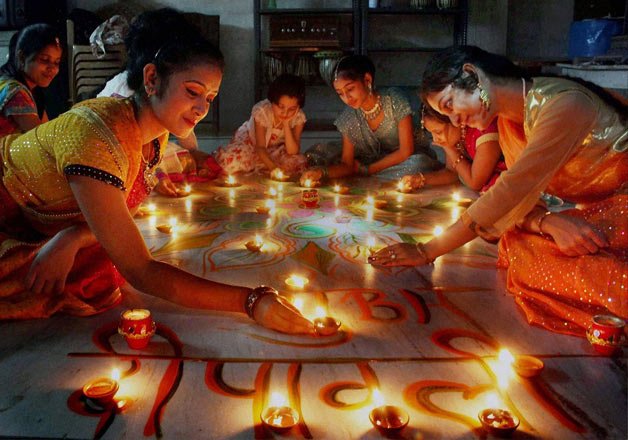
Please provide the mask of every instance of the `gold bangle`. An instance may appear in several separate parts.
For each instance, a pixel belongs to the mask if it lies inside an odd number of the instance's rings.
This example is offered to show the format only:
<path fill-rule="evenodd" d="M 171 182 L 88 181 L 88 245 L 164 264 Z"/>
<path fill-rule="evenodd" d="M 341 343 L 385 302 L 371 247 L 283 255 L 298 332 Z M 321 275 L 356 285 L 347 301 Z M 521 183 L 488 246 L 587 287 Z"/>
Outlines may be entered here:
<path fill-rule="evenodd" d="M 539 218 L 537 222 L 537 226 L 539 233 L 542 237 L 547 237 L 547 235 L 543 232 L 542 227 L 542 225 L 543 221 L 553 212 L 547 211 L 546 212 L 542 214 Z"/>
<path fill-rule="evenodd" d="M 423 243 L 421 242 L 417 242 L 416 244 L 416 248 L 420 256 L 426 260 L 426 264 L 433 264 L 433 263 L 435 259 L 430 259 L 428 256 L 427 252 Z"/>
<path fill-rule="evenodd" d="M 418 173 L 419 179 L 419 183 L 416 189 L 420 189 L 424 187 L 426 183 L 426 178 L 423 173 Z"/>

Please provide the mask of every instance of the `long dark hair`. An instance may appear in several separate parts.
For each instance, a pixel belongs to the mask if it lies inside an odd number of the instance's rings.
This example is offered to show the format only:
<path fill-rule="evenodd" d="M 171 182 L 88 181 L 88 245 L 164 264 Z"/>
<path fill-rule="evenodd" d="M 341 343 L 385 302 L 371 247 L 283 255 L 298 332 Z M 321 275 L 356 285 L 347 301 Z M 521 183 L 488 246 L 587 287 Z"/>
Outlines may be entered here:
<path fill-rule="evenodd" d="M 489 76 L 492 81 L 499 83 L 508 79 L 519 78 L 530 79 L 530 75 L 523 69 L 517 66 L 506 57 L 488 52 L 476 46 L 453 46 L 434 54 L 429 61 L 423 74 L 421 89 L 421 98 L 425 103 L 427 94 L 439 92 L 449 85 L 469 91 L 475 89 L 478 84 L 478 77 L 463 70 L 464 65 L 468 63 L 480 68 Z"/>
<path fill-rule="evenodd" d="M 341 58 L 335 66 L 333 78 L 334 80 L 340 77 L 346 78 L 353 81 L 358 80 L 363 81 L 366 73 L 369 73 L 372 77 L 374 82 L 375 76 L 375 66 L 371 59 L 364 55 L 350 55 Z"/>
<path fill-rule="evenodd" d="M 277 104 L 282 96 L 296 97 L 299 107 L 303 107 L 305 103 L 305 81 L 299 76 L 291 74 L 282 74 L 275 79 L 269 86 L 267 97 L 271 103 Z"/>
<path fill-rule="evenodd" d="M 488 52 L 476 46 L 453 46 L 434 54 L 427 64 L 423 75 L 420 94 L 422 101 L 426 103 L 427 94 L 441 91 L 450 84 L 457 88 L 470 91 L 476 88 L 478 84 L 478 77 L 463 70 L 464 65 L 468 63 L 481 68 L 494 83 L 502 84 L 508 80 L 523 78 L 527 80 L 531 79 L 531 75 L 524 69 L 516 65 L 506 57 Z M 624 104 L 602 87 L 582 79 L 556 75 L 542 75 L 544 76 L 564 78 L 580 84 L 595 93 L 607 104 L 616 110 L 625 121 L 627 110 Z"/>
<path fill-rule="evenodd" d="M 201 36 L 198 28 L 186 20 L 182 14 L 171 8 L 163 8 L 155 11 L 148 11 L 137 16 L 131 25 L 125 40 L 128 56 L 126 70 L 128 75 L 127 84 L 130 89 L 140 94 L 145 94 L 143 87 L 143 70 L 145 65 L 149 63 L 155 63 L 158 74 L 164 78 L 164 91 L 168 79 L 171 74 L 180 71 L 201 60 L 206 61 L 222 70 L 224 69 L 224 58 L 219 49 L 214 46 Z"/>
<path fill-rule="evenodd" d="M 20 66 L 19 54 L 26 60 L 36 55 L 48 46 L 53 45 L 61 48 L 58 34 L 55 29 L 51 25 L 42 23 L 30 25 L 13 34 L 10 40 L 9 47 L 8 59 L 6 63 L 0 67 L 0 75 L 12 78 L 27 86 L 23 70 L 24 66 Z M 40 119 L 45 111 L 45 97 L 43 91 L 39 87 L 35 87 L 35 89 L 31 91 L 35 100 Z"/>

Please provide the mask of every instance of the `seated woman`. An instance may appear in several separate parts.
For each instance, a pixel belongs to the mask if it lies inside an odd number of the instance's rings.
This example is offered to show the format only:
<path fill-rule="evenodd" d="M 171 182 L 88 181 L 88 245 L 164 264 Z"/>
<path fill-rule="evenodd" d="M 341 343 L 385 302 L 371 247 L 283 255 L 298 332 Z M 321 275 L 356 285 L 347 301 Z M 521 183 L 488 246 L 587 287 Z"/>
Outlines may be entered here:
<path fill-rule="evenodd" d="M 374 89 L 375 66 L 368 57 L 361 55 L 351 55 L 341 59 L 335 67 L 333 86 L 341 99 L 348 107 L 336 120 L 335 124 L 342 135 L 342 151 L 340 164 L 309 169 L 301 177 L 302 182 L 306 180 L 319 181 L 326 178 L 336 178 L 354 175 L 368 176 L 373 175 L 387 179 L 398 179 L 405 175 L 430 170 L 438 165 L 433 152 L 427 150 L 415 155 L 412 120 L 412 112 L 409 101 L 396 89 L 379 92 Z M 330 145 L 324 148 L 334 148 Z"/>
<path fill-rule="evenodd" d="M 10 42 L 8 60 L 0 69 L 0 137 L 17 132 L 25 132 L 48 120 L 45 107 L 45 97 L 42 89 L 48 87 L 58 73 L 62 55 L 62 50 L 59 38 L 55 30 L 49 24 L 34 24 L 26 27 L 13 35 Z"/>
<path fill-rule="evenodd" d="M 453 126 L 447 117 L 436 112 L 428 106 L 423 106 L 421 124 L 432 135 L 433 144 L 443 148 L 446 156 L 446 168 L 436 171 L 406 176 L 402 177 L 402 184 L 405 189 L 411 191 L 419 189 L 426 185 L 441 185 L 453 183 L 461 179 L 465 185 L 474 190 L 484 193 L 495 183 L 501 172 L 506 169 L 498 140 L 496 120 L 485 130 L 481 131 L 474 128 L 458 127 Z"/>
<path fill-rule="evenodd" d="M 135 79 L 129 76 L 129 72 L 152 61 L 159 49 L 174 35 L 186 35 L 191 36 L 200 34 L 198 28 L 187 21 L 181 13 L 171 8 L 162 8 L 155 10 L 147 11 L 137 16 L 132 22 L 124 41 L 128 59 L 126 69 L 107 82 L 104 89 L 99 93 L 97 97 L 110 97 L 125 98 L 130 96 L 142 87 L 141 78 Z M 189 135 L 184 138 L 177 138 L 178 145 L 172 142 L 167 142 L 163 159 L 155 173 L 159 181 L 154 190 L 163 195 L 175 197 L 179 194 L 177 187 L 173 182 L 186 181 L 206 180 L 214 178 L 222 172 L 212 156 L 199 149 L 195 134 L 192 130 Z"/>
<path fill-rule="evenodd" d="M 273 173 L 280 170 L 287 175 L 300 174 L 306 167 L 306 157 L 300 153 L 300 139 L 306 121 L 306 117 L 302 109 L 305 103 L 305 83 L 300 77 L 289 74 L 283 74 L 276 78 L 269 86 L 267 99 L 261 101 L 254 105 L 249 119 L 238 129 L 229 145 L 216 151 L 215 155 L 218 163 L 227 173 L 250 172 L 265 170 Z"/>
<path fill-rule="evenodd" d="M 435 55 L 427 65 L 423 78 L 423 99 L 438 112 L 448 116 L 454 125 L 464 124 L 482 130 L 498 117 L 499 138 L 508 167 L 491 189 L 482 196 L 442 235 L 423 245 L 395 244 L 375 254 L 373 263 L 384 265 L 423 265 L 480 235 L 486 238 L 500 238 L 498 265 L 508 270 L 507 287 L 527 315 L 528 321 L 558 332 L 583 336 L 594 314 L 611 313 L 624 318 L 628 317 L 628 233 L 628 199 L 626 183 L 628 179 L 628 123 L 627 108 L 599 87 L 560 77 L 529 77 L 506 58 L 471 46 L 451 48 Z M 554 213 L 539 204 L 539 197 L 544 190 L 576 204 L 578 208 Z"/>
<path fill-rule="evenodd" d="M 132 212 L 152 189 L 151 174 L 161 159 L 161 146 L 171 131 L 175 136 L 186 137 L 207 113 L 221 83 L 224 64 L 222 54 L 202 38 L 170 38 L 150 62 L 129 72 L 129 78 L 144 84 L 133 97 L 126 99 L 102 98 L 82 102 L 66 113 L 24 134 L 6 136 L 1 142 L 2 184 L 0 190 L 0 319 L 46 317 L 58 312 L 86 315 L 97 313 L 116 304 L 120 298 L 119 288 L 124 278 L 136 289 L 188 307 L 245 313 L 266 327 L 292 333 L 310 333 L 313 326 L 269 287 L 263 286 L 254 289 L 209 281 L 152 258 L 132 217 Z"/>

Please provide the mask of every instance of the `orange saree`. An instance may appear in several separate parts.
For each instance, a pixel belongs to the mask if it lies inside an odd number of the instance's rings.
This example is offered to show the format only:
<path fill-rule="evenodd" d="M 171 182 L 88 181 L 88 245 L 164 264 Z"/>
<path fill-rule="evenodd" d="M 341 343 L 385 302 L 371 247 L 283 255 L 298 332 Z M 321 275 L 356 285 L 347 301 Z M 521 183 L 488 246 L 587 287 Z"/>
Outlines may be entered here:
<path fill-rule="evenodd" d="M 610 314 L 628 319 L 628 128 L 618 113 L 580 85 L 559 78 L 536 78 L 526 100 L 524 129 L 503 119 L 499 124 L 500 141 L 509 165 L 510 176 L 502 176 L 501 188 L 489 196 L 494 200 L 469 208 L 470 218 L 488 231 L 501 233 L 498 266 L 507 269 L 507 286 L 530 322 L 556 332 L 584 336 L 594 314 Z M 583 218 L 606 235 L 611 245 L 595 254 L 572 257 L 565 256 L 551 240 L 515 227 L 513 223 L 533 207 L 542 191 L 558 196 L 577 205 L 564 213 Z M 495 204 L 504 194 L 522 194 L 519 204 Z"/>

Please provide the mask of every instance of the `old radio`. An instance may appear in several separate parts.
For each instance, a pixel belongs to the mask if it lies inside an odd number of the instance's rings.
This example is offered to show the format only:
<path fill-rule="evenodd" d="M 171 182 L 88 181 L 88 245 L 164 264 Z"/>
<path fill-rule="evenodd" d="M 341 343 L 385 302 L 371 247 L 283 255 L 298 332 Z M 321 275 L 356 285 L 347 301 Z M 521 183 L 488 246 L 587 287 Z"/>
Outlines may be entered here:
<path fill-rule="evenodd" d="M 309 16 L 305 17 L 291 16 L 272 16 L 270 19 L 270 47 L 303 47 L 307 46 L 326 47 L 340 47 L 340 29 L 341 23 L 339 17 L 335 16 Z"/>

